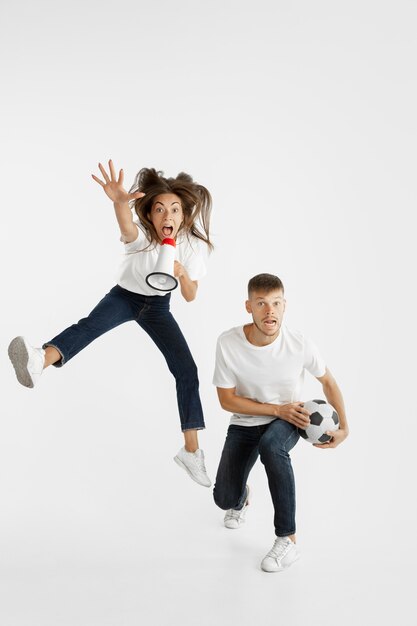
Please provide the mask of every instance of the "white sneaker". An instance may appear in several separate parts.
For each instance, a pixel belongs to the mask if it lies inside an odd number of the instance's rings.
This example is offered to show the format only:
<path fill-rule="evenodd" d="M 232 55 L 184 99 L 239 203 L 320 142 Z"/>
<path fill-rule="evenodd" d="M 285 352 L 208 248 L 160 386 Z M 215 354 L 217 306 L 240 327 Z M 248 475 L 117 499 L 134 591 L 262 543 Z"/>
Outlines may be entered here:
<path fill-rule="evenodd" d="M 211 485 L 211 481 L 207 474 L 204 461 L 204 452 L 200 449 L 193 453 L 187 451 L 183 446 L 174 458 L 174 461 L 187 472 L 194 481 L 203 486 L 210 487 Z"/>
<path fill-rule="evenodd" d="M 262 570 L 266 572 L 280 572 L 292 565 L 300 556 L 296 544 L 287 537 L 277 537 L 272 548 L 264 558 L 262 561 L 261 566 Z"/>
<path fill-rule="evenodd" d="M 45 359 L 45 351 L 41 348 L 35 348 L 28 343 L 24 337 L 16 337 L 11 342 L 8 348 L 9 357 L 13 365 L 18 381 L 26 387 L 33 388 L 41 375 L 43 370 Z"/>
<path fill-rule="evenodd" d="M 249 487 L 250 486 L 246 485 L 247 494 L 245 502 L 241 510 L 230 509 L 226 511 L 224 518 L 224 526 L 229 529 L 236 529 L 240 527 L 245 521 L 246 510 L 249 505 Z"/>

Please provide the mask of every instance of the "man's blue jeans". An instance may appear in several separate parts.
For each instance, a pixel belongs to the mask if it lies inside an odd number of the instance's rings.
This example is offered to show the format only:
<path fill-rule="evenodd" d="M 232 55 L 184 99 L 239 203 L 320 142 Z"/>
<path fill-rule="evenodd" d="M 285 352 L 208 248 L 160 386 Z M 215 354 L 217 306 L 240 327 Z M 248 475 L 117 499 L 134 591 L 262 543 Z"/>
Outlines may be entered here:
<path fill-rule="evenodd" d="M 233 424 L 229 426 L 216 478 L 214 490 L 214 500 L 221 509 L 242 509 L 247 496 L 246 485 L 249 474 L 259 455 L 265 467 L 274 508 L 274 523 L 276 536 L 283 537 L 294 534 L 296 529 L 295 520 L 296 503 L 295 498 L 295 481 L 289 452 L 295 445 L 300 437 L 296 427 L 289 423 L 280 419 L 276 419 L 269 424 L 258 426 L 241 426 Z"/>
<path fill-rule="evenodd" d="M 169 310 L 170 294 L 163 296 L 147 296 L 131 292 L 117 285 L 98 303 L 87 317 L 80 320 L 43 345 L 43 347 L 54 346 L 62 356 L 61 360 L 54 364 L 57 368 L 61 366 L 101 335 L 125 322 L 135 321 L 145 330 L 163 354 L 168 366 L 176 381 L 177 398 L 182 430 L 205 428 L 202 408 L 199 393 L 199 385 L 197 369 L 186 341 L 177 323 Z"/>

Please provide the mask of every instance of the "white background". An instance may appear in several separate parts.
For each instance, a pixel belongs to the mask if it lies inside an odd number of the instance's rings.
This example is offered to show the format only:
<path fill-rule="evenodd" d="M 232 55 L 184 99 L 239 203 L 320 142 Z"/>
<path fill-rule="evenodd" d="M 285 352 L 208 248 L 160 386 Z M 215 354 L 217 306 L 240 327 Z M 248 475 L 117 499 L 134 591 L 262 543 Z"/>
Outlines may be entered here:
<path fill-rule="evenodd" d="M 415 451 L 415 271 L 416 69 L 416 3 L 409 1 L 214 1 L 26 2 L 3 2 L 1 10 L 2 92 L 1 326 L 0 535 L 0 618 L 5 626 L 85 626 L 271 624 L 416 624 L 412 582 L 416 562 Z M 173 380 L 150 339 L 132 322 L 102 337 L 61 370 L 48 369 L 35 391 L 18 386 L 7 357 L 7 345 L 13 336 L 24 333 L 37 346 L 88 312 L 114 283 L 122 251 L 111 204 L 89 175 L 110 156 L 125 172 L 128 185 L 141 167 L 156 167 L 171 176 L 184 169 L 211 190 L 214 200 L 212 237 L 216 246 L 196 301 L 187 305 L 175 292 L 172 307 L 198 363 L 207 427 L 199 439 L 214 479 L 228 421 L 211 384 L 216 338 L 221 331 L 249 320 L 243 308 L 247 279 L 259 272 L 277 273 L 286 285 L 288 325 L 301 329 L 316 342 L 344 392 L 352 436 L 337 451 L 320 451 L 301 441 L 293 452 L 298 492 L 298 539 L 303 558 L 290 571 L 276 576 L 261 573 L 258 563 L 273 544 L 272 508 L 263 467 L 258 463 L 250 479 L 254 495 L 245 527 L 235 532 L 225 530 L 210 491 L 192 483 L 171 460 L 181 443 Z M 321 394 L 320 385 L 310 378 L 303 400 Z"/>

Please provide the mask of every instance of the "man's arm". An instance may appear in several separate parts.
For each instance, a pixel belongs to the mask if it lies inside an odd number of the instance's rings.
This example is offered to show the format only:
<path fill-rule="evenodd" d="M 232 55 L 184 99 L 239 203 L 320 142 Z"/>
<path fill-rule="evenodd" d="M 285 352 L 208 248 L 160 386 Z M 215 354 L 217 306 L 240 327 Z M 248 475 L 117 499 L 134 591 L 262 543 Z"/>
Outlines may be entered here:
<path fill-rule="evenodd" d="M 322 376 L 317 378 L 322 385 L 325 396 L 327 400 L 335 409 L 339 416 L 339 430 L 326 433 L 332 436 L 332 438 L 328 443 L 322 444 L 314 444 L 315 447 L 324 448 L 334 448 L 338 445 L 348 436 L 349 432 L 342 393 L 330 371 L 326 367 L 326 373 Z"/>
<path fill-rule="evenodd" d="M 217 387 L 217 391 L 220 403 L 223 409 L 230 412 L 246 415 L 257 416 L 271 416 L 279 418 L 289 422 L 298 427 L 305 429 L 310 424 L 309 416 L 309 412 L 304 409 L 302 402 L 298 402 L 282 405 L 258 402 L 248 398 L 240 396 L 236 394 L 236 388 L 225 388 Z"/>

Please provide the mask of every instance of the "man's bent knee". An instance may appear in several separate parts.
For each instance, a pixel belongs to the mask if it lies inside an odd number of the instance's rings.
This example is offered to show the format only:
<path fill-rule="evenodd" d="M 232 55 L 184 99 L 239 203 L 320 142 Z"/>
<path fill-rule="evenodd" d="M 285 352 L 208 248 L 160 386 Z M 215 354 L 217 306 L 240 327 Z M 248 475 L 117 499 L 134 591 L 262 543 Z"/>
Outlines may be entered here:
<path fill-rule="evenodd" d="M 214 487 L 213 491 L 213 495 L 214 501 L 217 506 L 223 510 L 226 510 L 234 508 L 238 505 L 239 498 L 233 497 L 232 498 L 231 494 L 225 493 L 218 489 L 219 488 Z"/>

